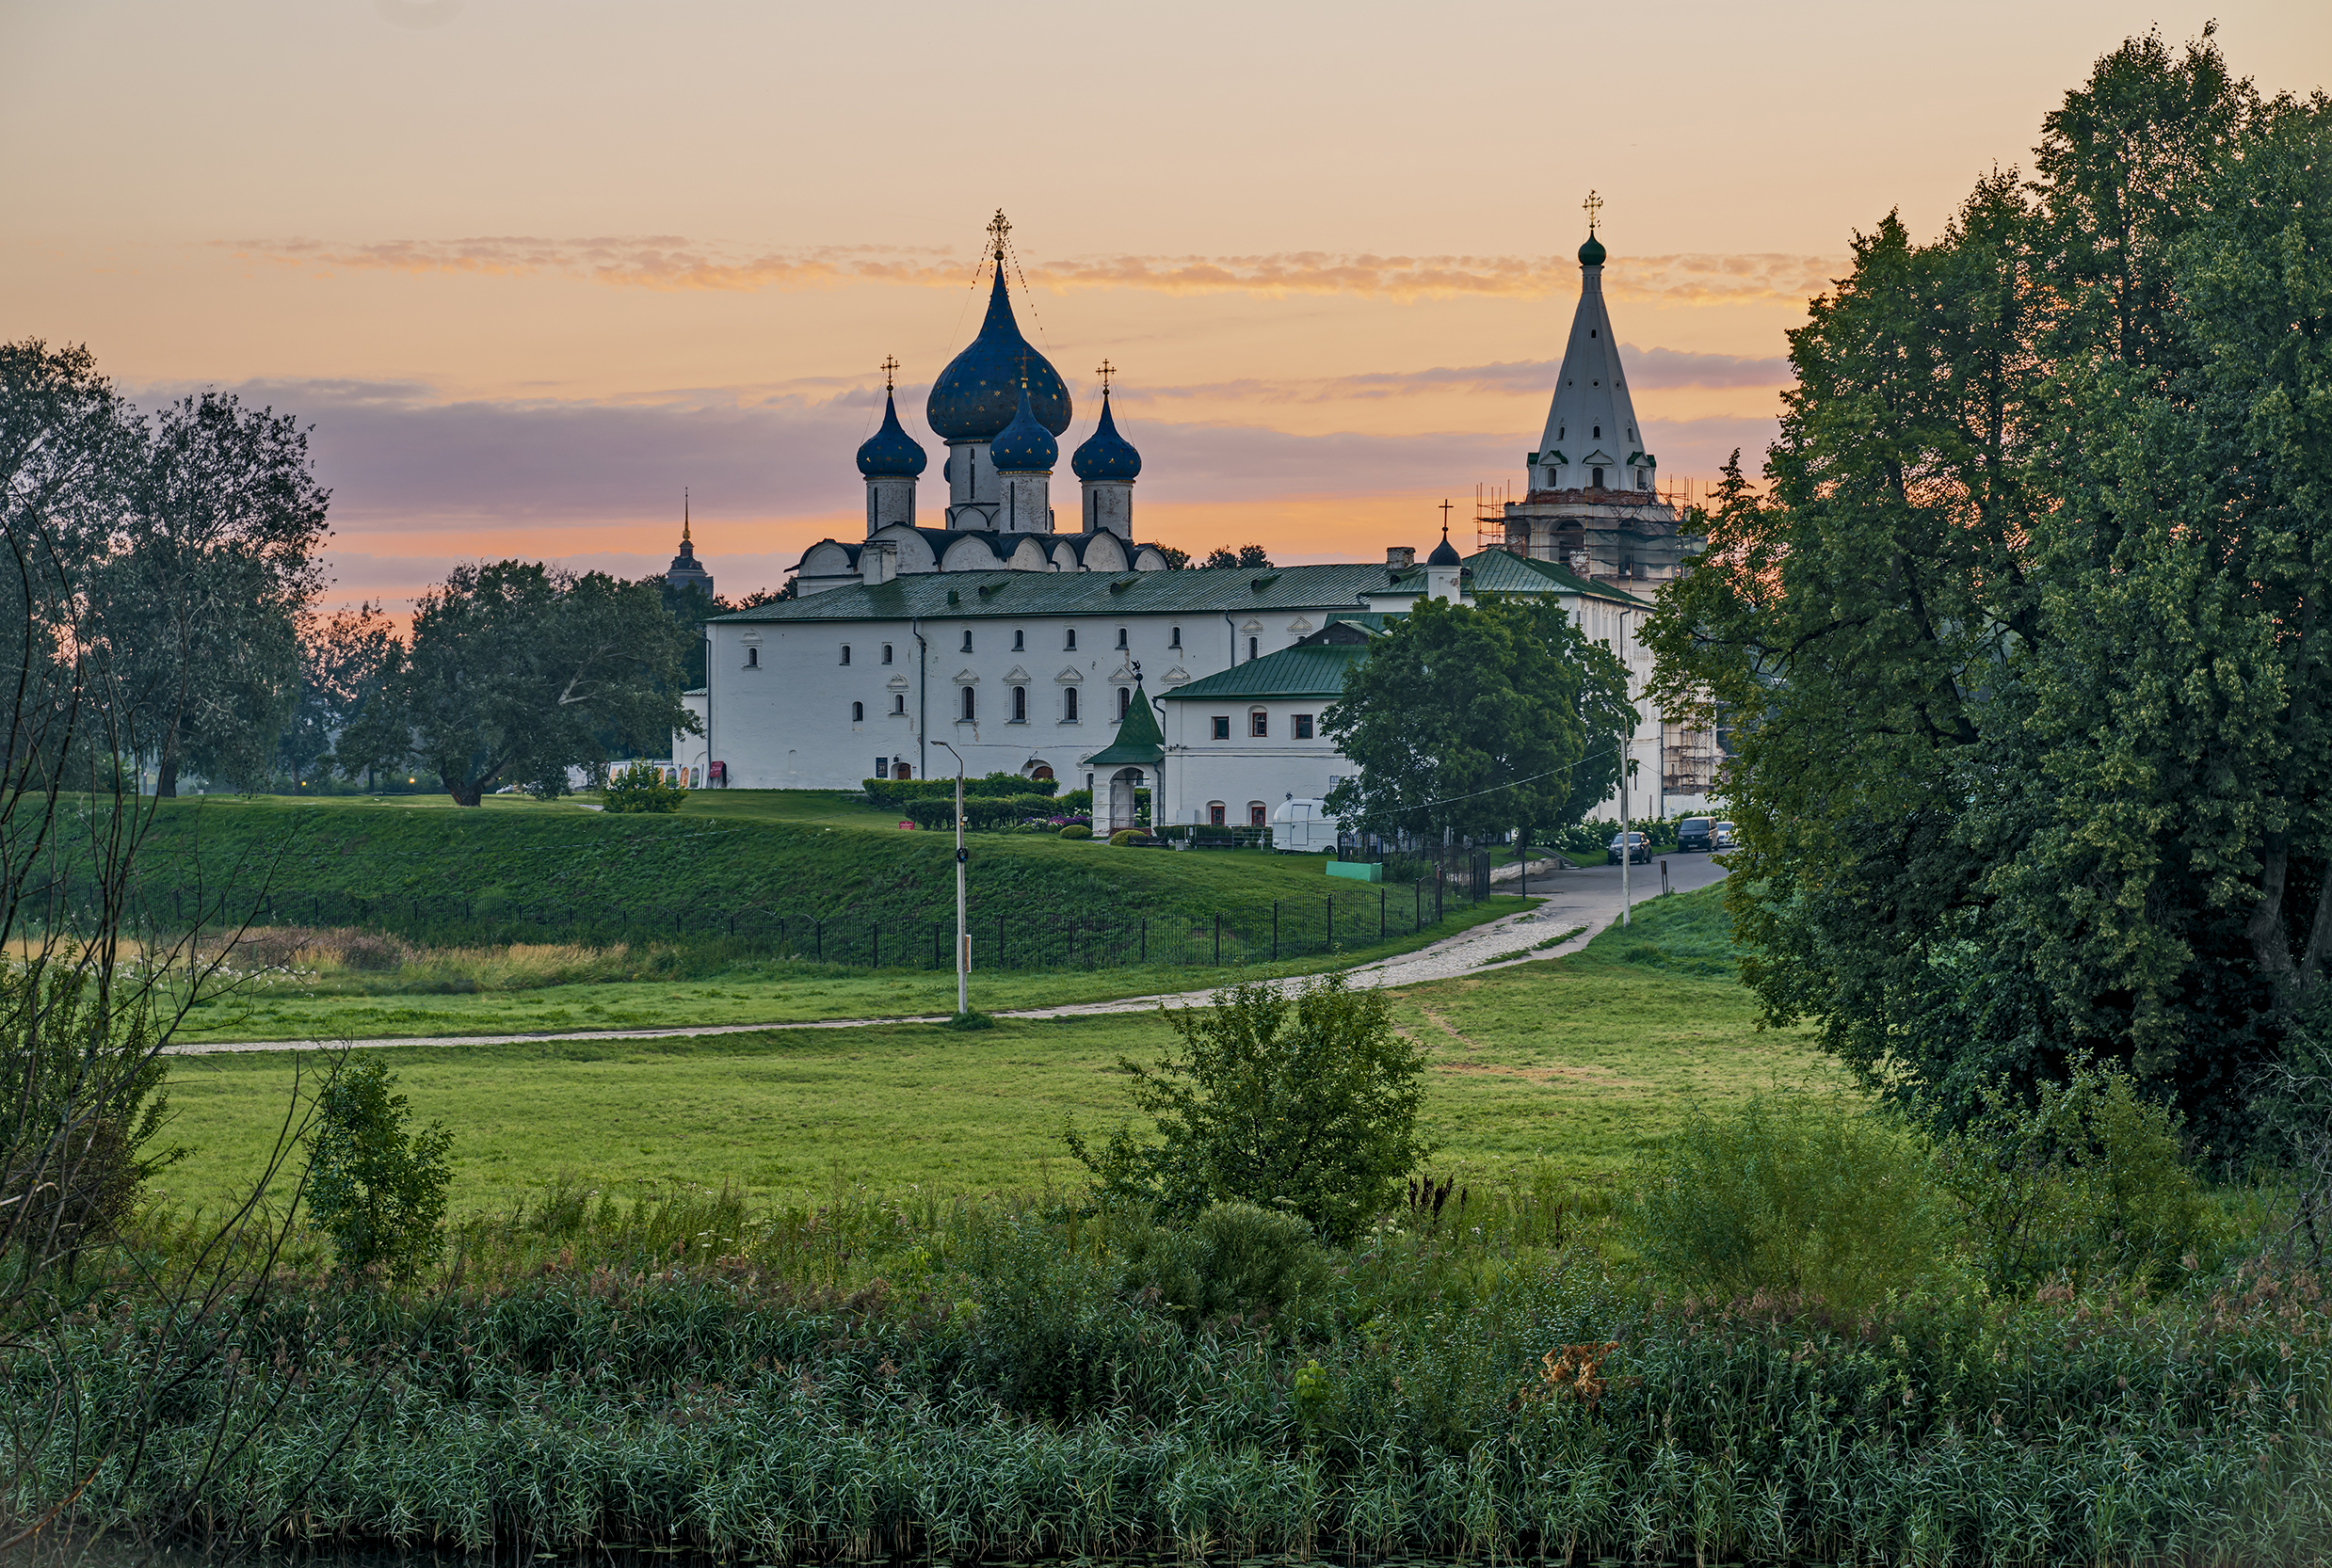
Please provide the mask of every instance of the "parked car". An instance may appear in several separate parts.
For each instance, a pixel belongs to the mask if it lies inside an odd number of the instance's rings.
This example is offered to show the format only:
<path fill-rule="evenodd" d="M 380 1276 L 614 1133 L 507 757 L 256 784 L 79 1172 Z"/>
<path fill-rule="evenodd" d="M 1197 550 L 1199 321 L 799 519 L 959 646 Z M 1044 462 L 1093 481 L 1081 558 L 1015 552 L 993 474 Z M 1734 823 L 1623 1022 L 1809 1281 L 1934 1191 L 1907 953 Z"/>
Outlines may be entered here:
<path fill-rule="evenodd" d="M 1735 824 L 1729 821 L 1719 821 L 1714 825 L 1714 849 L 1721 850 L 1737 847 L 1738 840 Z"/>
<path fill-rule="evenodd" d="M 1648 864 L 1652 858 L 1648 838 L 1639 831 L 1627 834 L 1629 857 L 1632 863 Z M 1615 833 L 1607 847 L 1607 853 L 1616 864 L 1622 852 L 1622 835 Z"/>
<path fill-rule="evenodd" d="M 1707 853 L 1714 848 L 1714 821 L 1706 817 L 1686 817 L 1678 823 L 1677 849 L 1681 853 Z"/>

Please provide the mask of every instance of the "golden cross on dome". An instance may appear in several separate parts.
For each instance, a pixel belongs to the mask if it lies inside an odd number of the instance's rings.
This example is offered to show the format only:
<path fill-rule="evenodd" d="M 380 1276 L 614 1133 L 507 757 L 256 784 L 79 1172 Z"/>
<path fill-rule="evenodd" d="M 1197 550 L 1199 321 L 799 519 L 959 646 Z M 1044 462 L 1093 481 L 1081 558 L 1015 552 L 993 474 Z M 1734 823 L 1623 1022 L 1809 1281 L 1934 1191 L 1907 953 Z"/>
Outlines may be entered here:
<path fill-rule="evenodd" d="M 1005 248 L 1011 228 L 1001 207 L 996 212 L 988 228 L 994 256 L 999 261 L 1004 260 Z"/>
<path fill-rule="evenodd" d="M 1116 367 L 1105 358 L 1095 373 L 1102 378 L 1104 396 L 1108 395 L 1111 380 L 1116 373 Z"/>
<path fill-rule="evenodd" d="M 1589 196 L 1582 205 L 1589 217 L 1590 236 L 1596 233 L 1600 208 L 1604 204 L 1599 195 L 1592 188 Z"/>
<path fill-rule="evenodd" d="M 894 375 L 899 366 L 894 357 L 887 355 L 880 367 L 885 374 L 887 393 L 894 390 Z"/>

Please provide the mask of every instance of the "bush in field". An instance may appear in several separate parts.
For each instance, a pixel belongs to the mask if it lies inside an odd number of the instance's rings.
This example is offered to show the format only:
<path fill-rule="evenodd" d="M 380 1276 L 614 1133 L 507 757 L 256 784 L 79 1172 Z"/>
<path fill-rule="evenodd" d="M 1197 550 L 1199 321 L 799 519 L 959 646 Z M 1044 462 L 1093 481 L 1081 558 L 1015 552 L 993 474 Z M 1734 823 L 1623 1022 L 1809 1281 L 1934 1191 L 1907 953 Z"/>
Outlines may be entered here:
<path fill-rule="evenodd" d="M 1727 1298 L 1766 1294 L 1810 1296 L 1845 1310 L 1863 1309 L 1932 1271 L 1949 1247 L 1949 1207 L 1931 1182 L 1927 1152 L 1913 1135 L 1839 1099 L 1759 1097 L 1725 1115 L 1696 1109 L 1680 1130 L 1638 1162 L 1636 1190 L 1621 1208 L 1623 1231 L 1657 1274 L 1691 1292 Z"/>
<path fill-rule="evenodd" d="M 1203 1320 L 1231 1313 L 1279 1312 L 1326 1288 L 1330 1265 L 1308 1224 L 1295 1215 L 1235 1200 L 1211 1206 L 1183 1227 L 1137 1224 L 1123 1244 L 1126 1287 L 1139 1296 L 1154 1290 L 1160 1305 Z"/>
<path fill-rule="evenodd" d="M 1393 1205 L 1402 1179 L 1430 1153 L 1417 1128 L 1423 1053 L 1395 1033 L 1381 992 L 1350 989 L 1341 974 L 1305 984 L 1292 999 L 1269 984 L 1246 984 L 1217 993 L 1207 1009 L 1185 1008 L 1166 1015 L 1183 1048 L 1149 1066 L 1121 1058 L 1134 1106 L 1156 1118 L 1158 1142 L 1140 1142 L 1123 1126 L 1097 1154 L 1071 1129 L 1067 1136 L 1071 1152 L 1091 1171 L 1102 1199 L 1149 1205 L 1166 1214 L 1197 1216 L 1222 1201 L 1242 1200 L 1300 1216 L 1331 1240 L 1348 1239 Z"/>
<path fill-rule="evenodd" d="M 380 1264 L 393 1278 L 407 1279 L 439 1256 L 450 1174 L 445 1158 L 453 1138 L 439 1123 L 416 1133 L 409 1130 L 411 1114 L 407 1096 L 392 1092 L 396 1080 L 377 1058 L 345 1064 L 319 1095 L 317 1124 L 311 1137 L 312 1163 L 306 1196 L 312 1217 L 331 1238 L 340 1268 L 352 1272 Z"/>
<path fill-rule="evenodd" d="M 989 831 L 1028 818 L 1044 816 L 1057 809 L 1054 802 L 1047 796 L 1034 793 L 973 795 L 968 792 L 963 805 L 967 828 Z M 908 800 L 901 808 L 903 814 L 922 828 L 952 830 L 954 814 L 953 780 L 946 794 Z"/>
<path fill-rule="evenodd" d="M 603 810 L 609 813 L 668 813 L 677 811 L 687 796 L 686 789 L 665 783 L 659 770 L 645 762 L 635 762 L 611 773 L 603 795 Z"/>
<path fill-rule="evenodd" d="M 953 801 L 957 780 L 950 776 L 909 780 L 864 778 L 861 787 L 873 806 L 905 811 L 909 802 L 928 799 Z M 1058 805 L 1052 799 L 1058 788 L 1058 779 L 1026 777 L 1015 773 L 999 772 L 962 780 L 966 798 L 1029 795 L 1044 797 L 1049 809 Z"/>
<path fill-rule="evenodd" d="M 2079 1288 L 2094 1279 L 2116 1279 L 2151 1287 L 2174 1278 L 2190 1254 L 2197 1260 L 2215 1251 L 2221 1224 L 2207 1193 L 2183 1159 L 2180 1128 L 2171 1112 L 2144 1098 L 2124 1070 L 2076 1065 L 2067 1084 L 2041 1086 L 2035 1104 L 2018 1103 L 1997 1089 L 1986 1094 L 1981 1112 L 1939 1144 L 1937 1165 L 1941 1183 L 1961 1207 L 1978 1260 L 1995 1289 L 2015 1291 L 2059 1279 Z"/>
<path fill-rule="evenodd" d="M 1080 824 L 1073 824 L 1063 827 L 1058 836 L 1063 839 L 1079 840 L 1089 840 L 1094 836 L 1090 825 Z"/>

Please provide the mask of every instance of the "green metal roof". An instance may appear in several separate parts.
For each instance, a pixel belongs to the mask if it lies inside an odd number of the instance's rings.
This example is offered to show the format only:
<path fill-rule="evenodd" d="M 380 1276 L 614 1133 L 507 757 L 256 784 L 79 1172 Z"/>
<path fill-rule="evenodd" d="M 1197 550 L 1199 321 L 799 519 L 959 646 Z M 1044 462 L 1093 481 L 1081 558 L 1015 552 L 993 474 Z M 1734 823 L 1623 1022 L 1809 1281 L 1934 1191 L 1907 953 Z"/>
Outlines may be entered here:
<path fill-rule="evenodd" d="M 1118 573 L 992 571 L 908 574 L 878 585 L 851 584 L 713 618 L 720 623 L 897 619 L 923 616 L 952 619 L 1069 616 L 1120 616 L 1133 614 L 1233 614 L 1346 606 L 1359 608 L 1361 593 L 1385 588 L 1391 580 L 1386 567 L 1370 564 L 1335 564 L 1268 568 L 1199 568 Z"/>
<path fill-rule="evenodd" d="M 1349 667 L 1370 650 L 1367 644 L 1305 645 L 1282 649 L 1166 692 L 1167 700 L 1210 700 L 1342 696 Z"/>
<path fill-rule="evenodd" d="M 1354 563 L 1264 568 L 1197 568 L 1138 572 L 1037 572 L 1002 570 L 906 574 L 880 585 L 850 584 L 711 618 L 717 623 L 880 620 L 923 617 L 952 619 L 1071 616 L 1119 616 L 1137 614 L 1237 615 L 1346 606 L 1359 611 L 1363 595 L 1422 593 L 1425 575 L 1421 568 L 1396 574 L 1381 565 Z M 1629 604 L 1646 604 L 1625 592 L 1581 579 L 1560 565 L 1489 549 L 1467 559 L 1467 588 L 1473 592 L 1569 592 Z"/>
<path fill-rule="evenodd" d="M 1138 679 L 1125 717 L 1120 721 L 1116 739 L 1109 746 L 1081 760 L 1083 765 L 1100 767 L 1154 764 L 1164 760 L 1163 733 Z"/>

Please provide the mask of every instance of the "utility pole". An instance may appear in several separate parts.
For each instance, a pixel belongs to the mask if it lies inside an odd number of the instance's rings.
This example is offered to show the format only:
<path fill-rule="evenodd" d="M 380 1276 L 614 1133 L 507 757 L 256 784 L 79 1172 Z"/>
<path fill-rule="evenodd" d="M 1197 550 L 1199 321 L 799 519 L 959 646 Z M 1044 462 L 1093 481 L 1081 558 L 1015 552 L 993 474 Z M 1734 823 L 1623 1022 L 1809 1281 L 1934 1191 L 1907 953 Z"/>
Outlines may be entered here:
<path fill-rule="evenodd" d="M 1630 722 L 1628 732 L 1620 741 L 1620 799 L 1622 817 L 1620 841 L 1622 905 L 1621 926 L 1632 926 L 1631 869 L 1633 857 L 1630 806 L 1629 779 L 1635 724 L 1630 616 L 1639 612 L 1631 609 L 1616 611 L 1623 629 L 1621 652 Z"/>
<path fill-rule="evenodd" d="M 956 966 L 957 984 L 957 1016 L 968 1013 L 968 979 L 971 954 L 968 923 L 966 872 L 968 854 L 964 844 L 964 763 L 960 754 L 948 743 L 934 740 L 933 744 L 950 751 L 958 763 L 955 792 L 956 864 Z"/>

